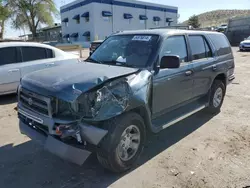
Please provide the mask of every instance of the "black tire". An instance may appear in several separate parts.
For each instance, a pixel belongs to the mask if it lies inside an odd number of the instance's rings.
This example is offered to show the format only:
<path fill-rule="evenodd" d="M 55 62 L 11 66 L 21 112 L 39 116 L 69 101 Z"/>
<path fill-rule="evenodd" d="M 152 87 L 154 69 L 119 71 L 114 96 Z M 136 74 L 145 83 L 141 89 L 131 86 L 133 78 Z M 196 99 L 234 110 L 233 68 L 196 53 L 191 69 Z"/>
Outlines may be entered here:
<path fill-rule="evenodd" d="M 210 113 L 215 114 L 220 112 L 221 107 L 223 103 L 226 90 L 226 88 L 223 82 L 224 81 L 218 80 L 214 80 L 213 84 L 212 85 L 210 90 L 209 101 L 209 106 L 207 107 L 207 111 Z M 213 101 L 216 91 L 220 88 L 222 89 L 222 95 L 221 102 L 216 107 Z"/>
<path fill-rule="evenodd" d="M 146 136 L 146 132 L 144 122 L 141 116 L 136 113 L 132 112 L 128 112 L 130 113 L 123 114 L 120 116 L 114 118 L 105 122 L 103 128 L 109 131 L 108 132 L 108 133 L 101 142 L 99 146 L 100 146 L 99 151 L 98 149 L 97 156 L 98 160 L 103 167 L 113 172 L 123 172 L 128 170 L 132 167 L 135 162 L 139 157 L 144 147 L 145 138 Z M 121 160 L 121 159 L 118 154 L 117 149 L 118 145 L 119 145 L 122 134 L 126 128 L 131 125 L 133 125 L 137 126 L 140 132 L 140 143 L 137 151 L 133 157 L 130 160 L 126 161 Z"/>

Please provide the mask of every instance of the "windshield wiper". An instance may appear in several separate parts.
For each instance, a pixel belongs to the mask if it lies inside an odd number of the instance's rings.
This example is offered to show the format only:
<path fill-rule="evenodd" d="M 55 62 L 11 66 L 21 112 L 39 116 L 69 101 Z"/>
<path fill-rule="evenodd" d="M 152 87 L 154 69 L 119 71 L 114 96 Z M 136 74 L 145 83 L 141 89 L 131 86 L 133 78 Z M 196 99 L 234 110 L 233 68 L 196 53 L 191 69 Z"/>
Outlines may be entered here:
<path fill-rule="evenodd" d="M 102 64 L 103 63 L 90 57 L 89 57 L 84 61 L 89 61 L 90 62 Z"/>
<path fill-rule="evenodd" d="M 113 60 L 111 61 L 105 61 L 104 63 L 106 64 L 118 66 L 132 67 L 135 68 L 135 66 L 134 65 L 130 65 L 125 62 L 121 62 Z"/>

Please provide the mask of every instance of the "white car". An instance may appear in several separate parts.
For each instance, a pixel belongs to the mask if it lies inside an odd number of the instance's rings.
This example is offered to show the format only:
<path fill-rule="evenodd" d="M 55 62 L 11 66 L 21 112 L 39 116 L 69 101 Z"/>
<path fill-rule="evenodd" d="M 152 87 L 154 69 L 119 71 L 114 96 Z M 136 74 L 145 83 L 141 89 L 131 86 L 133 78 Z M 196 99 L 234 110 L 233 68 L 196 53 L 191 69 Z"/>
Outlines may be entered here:
<path fill-rule="evenodd" d="M 0 45 L 0 95 L 15 93 L 19 84 L 21 78 L 26 74 L 35 71 L 55 66 L 72 63 L 79 63 L 79 57 L 75 55 L 67 53 L 61 50 L 51 46 L 43 44 L 31 42 L 2 42 Z"/>
<path fill-rule="evenodd" d="M 250 36 L 246 38 L 245 37 L 244 41 L 240 42 L 239 49 L 240 51 L 249 50 L 250 50 Z"/>

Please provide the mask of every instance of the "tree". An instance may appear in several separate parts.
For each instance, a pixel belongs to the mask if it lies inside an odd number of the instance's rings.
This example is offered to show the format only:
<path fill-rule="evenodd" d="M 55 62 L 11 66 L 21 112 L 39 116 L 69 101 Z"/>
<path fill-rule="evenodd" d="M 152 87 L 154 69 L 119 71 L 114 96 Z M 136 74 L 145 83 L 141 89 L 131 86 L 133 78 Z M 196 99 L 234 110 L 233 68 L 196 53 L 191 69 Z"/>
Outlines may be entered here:
<path fill-rule="evenodd" d="M 52 25 L 53 23 L 53 16 L 57 16 L 58 14 L 54 0 L 7 0 L 9 3 L 13 13 L 12 20 L 12 24 L 15 29 L 26 28 L 28 28 L 32 34 L 33 35 L 33 39 L 36 39 L 37 35 L 38 26 L 41 24 Z"/>
<path fill-rule="evenodd" d="M 194 15 L 190 17 L 188 21 L 189 26 L 190 25 L 194 28 L 199 28 L 200 27 L 199 20 L 198 16 Z"/>
<path fill-rule="evenodd" d="M 3 39 L 3 35 L 5 27 L 6 20 L 10 17 L 11 13 L 9 9 L 8 5 L 5 1 L 1 0 L 0 1 L 0 39 Z"/>

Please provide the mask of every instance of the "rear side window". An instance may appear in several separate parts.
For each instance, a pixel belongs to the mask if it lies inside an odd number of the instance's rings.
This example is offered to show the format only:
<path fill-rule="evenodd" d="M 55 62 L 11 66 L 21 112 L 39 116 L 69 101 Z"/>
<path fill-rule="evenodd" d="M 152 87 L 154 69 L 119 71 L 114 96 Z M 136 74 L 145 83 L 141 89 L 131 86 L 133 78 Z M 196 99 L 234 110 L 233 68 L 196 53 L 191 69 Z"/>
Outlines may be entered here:
<path fill-rule="evenodd" d="M 23 60 L 24 62 L 28 61 L 32 61 L 42 59 L 46 59 L 47 57 L 47 53 L 45 48 L 33 47 L 22 47 L 22 52 Z"/>
<path fill-rule="evenodd" d="M 50 49 L 46 49 L 47 53 L 47 58 L 54 58 L 54 54 L 52 50 Z"/>
<path fill-rule="evenodd" d="M 196 60 L 206 58 L 206 51 L 203 37 L 201 36 L 189 36 L 189 40 L 192 53 L 192 60 Z"/>
<path fill-rule="evenodd" d="M 214 45 L 217 50 L 218 55 L 223 55 L 230 54 L 231 52 L 231 47 L 225 35 L 219 34 L 209 34 L 209 36 L 211 39 Z"/>
<path fill-rule="evenodd" d="M 204 37 L 200 35 L 195 35 L 193 36 L 189 36 L 190 47 L 192 52 L 192 60 L 196 60 L 206 58 L 212 57 L 212 52 L 210 47 L 208 43 Z"/>
<path fill-rule="evenodd" d="M 5 48 L 0 48 L 0 66 L 3 65 L 14 63 L 18 62 L 17 61 L 17 49 L 14 47 L 7 47 Z"/>

